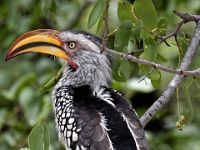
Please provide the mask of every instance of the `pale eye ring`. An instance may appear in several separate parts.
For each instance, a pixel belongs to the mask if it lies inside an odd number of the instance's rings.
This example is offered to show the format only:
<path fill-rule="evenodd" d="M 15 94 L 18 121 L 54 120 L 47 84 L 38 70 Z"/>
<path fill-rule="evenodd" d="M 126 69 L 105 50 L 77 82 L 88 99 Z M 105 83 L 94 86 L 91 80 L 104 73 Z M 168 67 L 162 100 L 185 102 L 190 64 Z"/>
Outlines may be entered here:
<path fill-rule="evenodd" d="M 70 49 L 74 49 L 76 47 L 76 43 L 74 42 L 70 42 L 69 41 L 68 46 Z"/>

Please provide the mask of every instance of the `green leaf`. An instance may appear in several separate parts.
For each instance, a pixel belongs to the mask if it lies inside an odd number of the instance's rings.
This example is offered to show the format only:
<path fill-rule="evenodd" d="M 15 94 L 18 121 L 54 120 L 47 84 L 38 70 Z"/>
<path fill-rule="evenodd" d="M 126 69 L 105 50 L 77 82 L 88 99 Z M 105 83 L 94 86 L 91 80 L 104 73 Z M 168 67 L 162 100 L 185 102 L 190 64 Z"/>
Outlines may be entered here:
<path fill-rule="evenodd" d="M 142 20 L 138 20 L 133 28 L 132 35 L 131 34 L 131 39 L 138 40 L 141 38 L 141 32 L 143 27 L 143 23 Z"/>
<path fill-rule="evenodd" d="M 177 41 L 180 46 L 179 53 L 180 51 L 181 56 L 184 56 L 184 54 L 187 49 L 189 40 L 185 37 L 180 37 L 176 39 L 178 40 Z"/>
<path fill-rule="evenodd" d="M 119 72 L 122 76 L 123 74 L 123 76 L 126 82 L 129 78 L 130 74 L 130 66 L 129 61 L 125 60 L 122 60 L 119 68 Z M 128 50 L 126 46 L 123 51 L 123 53 L 128 53 Z"/>
<path fill-rule="evenodd" d="M 106 3 L 106 0 L 97 0 L 90 14 L 88 21 L 88 27 L 91 28 L 99 19 L 103 14 Z"/>
<path fill-rule="evenodd" d="M 158 70 L 154 69 L 153 69 L 149 75 L 148 77 L 152 80 L 158 80 L 160 77 L 160 72 Z"/>
<path fill-rule="evenodd" d="M 44 142 L 44 150 L 49 150 L 50 138 L 50 137 L 47 125 L 45 124 L 47 123 L 43 123 L 44 127 L 44 138 L 43 136 Z"/>
<path fill-rule="evenodd" d="M 142 20 L 145 27 L 147 27 L 150 31 L 154 30 L 157 26 L 158 15 L 157 14 L 156 10 L 152 1 L 153 0 L 136 0 L 133 5 L 133 10 L 134 14 L 138 17 L 137 18 Z"/>
<path fill-rule="evenodd" d="M 166 62 L 167 60 L 165 57 L 158 53 L 157 57 L 157 61 L 160 62 Z"/>
<path fill-rule="evenodd" d="M 41 85 L 40 90 L 41 92 L 45 92 L 49 90 L 53 87 L 54 87 L 56 83 L 57 83 L 60 78 L 62 74 L 62 70 L 60 69 L 56 75 L 47 80 Z"/>
<path fill-rule="evenodd" d="M 120 26 L 116 33 L 115 37 L 114 46 L 117 51 L 123 51 L 124 47 L 127 47 L 131 33 L 132 27 L 133 26 L 131 21 L 129 20 L 125 20 Z"/>
<path fill-rule="evenodd" d="M 151 80 L 151 82 L 154 88 L 159 88 L 160 86 L 161 81 L 159 80 Z"/>
<path fill-rule="evenodd" d="M 33 128 L 29 136 L 28 142 L 30 149 L 31 150 L 44 150 L 43 146 L 44 148 L 43 138 L 44 128 L 42 123 L 39 124 Z"/>
<path fill-rule="evenodd" d="M 118 58 L 117 60 L 116 58 L 113 62 L 112 75 L 115 81 L 123 82 L 123 80 L 121 76 L 119 75 L 118 70 L 120 66 L 120 61 L 122 61 Z"/>
<path fill-rule="evenodd" d="M 98 24 L 96 33 L 99 34 L 97 33 L 102 33 L 100 32 L 104 30 L 102 30 L 104 26 L 103 25 L 103 17 L 102 15 L 98 21 Z"/>
<path fill-rule="evenodd" d="M 129 62 L 126 60 L 117 59 L 116 61 L 115 59 L 113 71 L 113 76 L 115 80 L 121 82 L 125 82 L 129 79 L 130 73 L 130 69 Z M 126 47 L 125 47 L 123 51 L 124 53 L 128 53 L 126 52 L 128 51 Z"/>
<path fill-rule="evenodd" d="M 120 66 L 118 72 L 119 74 L 122 78 L 125 83 L 129 78 L 130 74 L 130 69 L 129 62 L 126 60 L 122 60 L 120 64 Z"/>
<path fill-rule="evenodd" d="M 113 77 L 115 81 L 121 82 L 125 82 L 129 79 L 130 73 L 130 66 L 128 61 L 124 60 L 121 60 L 119 59 L 114 62 L 113 73 Z"/>
<path fill-rule="evenodd" d="M 140 74 L 143 74 L 148 77 L 151 81 L 152 85 L 156 88 L 158 88 L 160 86 L 161 80 L 161 76 L 160 71 L 156 70 L 157 69 L 152 69 L 151 67 L 144 65 L 140 64 L 138 65 L 140 70 Z"/>
<path fill-rule="evenodd" d="M 132 7 L 131 3 L 124 1 L 120 2 L 118 4 L 118 17 L 121 23 L 122 22 L 125 20 L 129 20 L 136 21 L 134 17 L 133 16 L 131 10 L 132 12 Z"/>
<path fill-rule="evenodd" d="M 144 41 L 144 52 L 142 53 L 142 57 L 149 60 L 154 61 L 155 61 L 158 53 L 156 48 L 157 46 L 155 40 L 150 37 L 148 38 Z"/>
<path fill-rule="evenodd" d="M 157 25 L 158 31 L 160 34 L 161 35 L 166 35 L 167 28 L 168 22 L 167 18 L 163 17 L 160 17 L 158 20 L 158 24 Z"/>
<path fill-rule="evenodd" d="M 159 71 L 155 69 L 153 70 L 152 71 L 148 77 L 151 81 L 152 85 L 156 88 L 158 88 L 160 85 L 161 79 L 161 75 Z"/>
<path fill-rule="evenodd" d="M 28 139 L 28 143 L 30 150 L 48 150 L 49 148 L 49 133 L 47 128 L 45 124 L 43 123 L 39 123 L 38 125 L 33 128 L 30 134 Z"/>
<path fill-rule="evenodd" d="M 146 65 L 140 64 L 138 64 L 140 71 L 139 70 L 140 74 L 144 74 L 147 75 L 151 72 L 150 71 L 152 68 Z"/>
<path fill-rule="evenodd" d="M 192 68 L 199 68 L 200 64 L 200 57 L 199 53 L 200 53 L 199 50 L 196 54 L 196 55 L 193 60 L 191 67 Z"/>
<path fill-rule="evenodd" d="M 52 77 L 46 81 L 41 85 L 40 90 L 41 92 L 45 92 L 49 90 L 53 87 L 54 87 L 54 86 L 56 83 L 56 77 L 54 76 Z"/>

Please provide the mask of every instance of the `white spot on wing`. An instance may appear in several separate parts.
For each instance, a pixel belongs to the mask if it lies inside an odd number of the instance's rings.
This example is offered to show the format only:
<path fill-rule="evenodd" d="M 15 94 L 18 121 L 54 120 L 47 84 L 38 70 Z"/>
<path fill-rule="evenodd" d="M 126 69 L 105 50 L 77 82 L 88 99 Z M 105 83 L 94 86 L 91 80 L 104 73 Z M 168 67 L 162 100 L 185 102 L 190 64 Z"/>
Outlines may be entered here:
<path fill-rule="evenodd" d="M 65 139 L 67 135 L 65 134 L 67 134 L 67 130 L 65 128 L 64 133 L 64 134 Z"/>
<path fill-rule="evenodd" d="M 71 131 L 67 131 L 67 138 L 71 137 L 72 132 Z"/>
<path fill-rule="evenodd" d="M 70 117 L 70 111 L 69 113 L 68 111 L 66 116 L 67 118 Z"/>
<path fill-rule="evenodd" d="M 62 121 L 62 125 L 65 125 L 66 123 L 66 119 L 65 117 Z"/>
<path fill-rule="evenodd" d="M 71 144 L 70 138 L 67 138 L 67 144 L 69 148 Z"/>
<path fill-rule="evenodd" d="M 65 113 L 63 111 L 62 115 L 62 118 L 65 118 Z"/>
<path fill-rule="evenodd" d="M 74 142 L 78 140 L 78 136 L 76 132 L 73 132 L 72 135 L 72 141 L 74 141 Z"/>
<path fill-rule="evenodd" d="M 69 125 L 68 123 L 67 128 L 69 130 L 73 129 L 72 128 L 72 124 Z"/>
<path fill-rule="evenodd" d="M 69 118 L 68 123 L 71 124 L 74 122 L 74 118 Z"/>

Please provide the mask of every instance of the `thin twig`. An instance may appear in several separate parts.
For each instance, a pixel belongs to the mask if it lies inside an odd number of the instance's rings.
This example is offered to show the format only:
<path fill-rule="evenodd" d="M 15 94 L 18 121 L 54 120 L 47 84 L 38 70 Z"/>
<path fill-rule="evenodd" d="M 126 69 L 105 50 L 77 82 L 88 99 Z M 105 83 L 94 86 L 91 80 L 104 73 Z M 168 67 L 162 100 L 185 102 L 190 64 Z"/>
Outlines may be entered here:
<path fill-rule="evenodd" d="M 174 32 L 171 33 L 165 36 L 161 37 L 159 37 L 160 41 L 159 40 L 158 45 L 162 43 L 163 42 L 167 42 L 165 41 L 173 36 L 176 36 L 178 33 L 181 27 L 184 23 L 186 21 L 182 20 L 182 21 L 178 23 L 177 27 Z M 169 45 L 168 44 L 168 46 L 169 46 Z"/>
<path fill-rule="evenodd" d="M 172 12 L 181 18 L 181 19 L 185 21 L 186 22 L 184 23 L 193 21 L 198 22 L 200 20 L 200 16 L 198 15 L 192 15 L 187 13 L 183 13 L 176 10 L 175 10 Z"/>
<path fill-rule="evenodd" d="M 171 98 L 179 85 L 186 75 L 187 76 L 193 76 L 194 78 L 199 75 L 200 75 L 200 68 L 191 71 L 187 71 L 197 50 L 200 43 L 200 16 L 187 14 L 175 11 L 174 13 L 182 19 L 183 19 L 178 25 L 175 31 L 167 36 L 163 38 L 163 43 L 167 39 L 173 36 L 176 37 L 176 36 L 180 29 L 183 24 L 187 22 L 192 21 L 196 22 L 196 27 L 189 45 L 181 63 L 180 62 L 180 67 L 179 69 L 175 69 L 163 66 L 163 65 L 152 62 L 149 61 L 144 59 L 135 57 L 134 55 L 126 54 L 119 52 L 106 48 L 105 49 L 108 53 L 125 59 L 131 61 L 141 64 L 147 65 L 152 67 L 156 69 L 160 69 L 167 72 L 173 73 L 175 74 L 173 78 L 166 89 L 163 93 L 143 115 L 140 120 L 143 127 L 145 127 L 148 122 L 153 118 L 158 111 L 159 111 L 170 102 Z"/>
<path fill-rule="evenodd" d="M 189 76 L 193 76 L 195 79 L 195 77 L 200 75 L 200 67 L 199 69 L 187 71 L 187 70 L 179 68 L 180 69 L 176 69 L 164 66 L 160 64 L 153 62 L 151 62 L 142 58 L 139 58 L 133 55 L 115 51 L 107 48 L 105 48 L 107 52 L 111 54 L 125 59 L 139 64 L 143 64 L 149 66 L 153 68 L 162 70 L 163 71 L 175 74 L 185 76 L 183 77 Z M 167 41 L 165 40 L 173 36 L 176 38 L 177 34 L 179 31 L 182 25 L 187 22 L 200 20 L 200 16 L 187 14 L 176 11 L 174 11 L 175 14 L 183 19 L 181 22 L 179 22 L 177 27 L 175 31 L 166 36 L 162 38 L 163 40 L 161 41 Z M 191 19 L 190 17 L 191 15 Z"/>
<path fill-rule="evenodd" d="M 138 82 L 139 83 L 143 81 L 145 81 L 146 78 L 151 74 L 154 69 L 152 68 L 148 73 L 141 78 Z"/>
<path fill-rule="evenodd" d="M 120 52 L 107 48 L 104 49 L 109 53 L 109 54 L 120 57 L 129 61 L 131 61 L 139 64 L 143 64 L 151 67 L 155 69 L 159 69 L 166 72 L 176 74 L 181 75 L 185 77 L 187 76 L 191 76 L 195 77 L 200 75 L 200 68 L 198 69 L 189 71 L 181 69 L 176 69 L 164 66 L 160 64 L 153 62 L 151 62 L 145 59 L 136 57 L 136 56 L 129 54 L 127 54 Z"/>
<path fill-rule="evenodd" d="M 145 127 L 148 122 L 154 117 L 156 113 L 169 103 L 171 98 L 179 85 L 186 75 L 187 76 L 192 76 L 196 79 L 196 76 L 200 75 L 200 68 L 191 71 L 187 71 L 197 50 L 200 43 L 200 16 L 187 14 L 175 11 L 174 13 L 184 20 L 185 21 L 181 21 L 174 32 L 163 38 L 165 39 L 165 40 L 173 36 L 177 37 L 176 36 L 182 25 L 182 24 L 187 22 L 192 21 L 196 22 L 196 27 L 189 45 L 181 63 L 179 69 L 175 69 L 163 66 L 163 65 L 152 62 L 149 61 L 135 56 L 130 54 L 127 54 L 113 50 L 110 49 L 105 47 L 106 52 L 107 52 L 112 55 L 120 57 L 129 61 L 135 62 L 135 63 L 147 65 L 153 67 L 151 68 L 160 69 L 167 72 L 175 74 L 173 78 L 166 89 L 162 94 L 153 104 L 144 114 L 141 118 L 140 120 L 143 127 Z"/>
<path fill-rule="evenodd" d="M 200 16 L 196 15 L 193 15 L 185 13 L 179 12 L 175 10 L 173 11 L 174 13 L 175 14 L 183 20 L 179 22 L 174 32 L 171 33 L 163 37 L 157 37 L 161 40 L 157 43 L 160 44 L 163 42 L 164 42 L 169 46 L 168 42 L 167 44 L 166 41 L 166 40 L 174 36 L 177 36 L 178 32 L 179 32 L 181 27 L 182 27 L 182 25 L 188 22 L 194 21 L 196 22 L 200 20 Z"/>
<path fill-rule="evenodd" d="M 105 10 L 104 19 L 103 17 L 104 21 L 104 27 L 103 38 L 101 48 L 101 53 L 104 51 L 107 44 L 108 38 L 109 29 L 108 20 L 108 12 L 109 4 L 109 0 L 106 0 Z"/>

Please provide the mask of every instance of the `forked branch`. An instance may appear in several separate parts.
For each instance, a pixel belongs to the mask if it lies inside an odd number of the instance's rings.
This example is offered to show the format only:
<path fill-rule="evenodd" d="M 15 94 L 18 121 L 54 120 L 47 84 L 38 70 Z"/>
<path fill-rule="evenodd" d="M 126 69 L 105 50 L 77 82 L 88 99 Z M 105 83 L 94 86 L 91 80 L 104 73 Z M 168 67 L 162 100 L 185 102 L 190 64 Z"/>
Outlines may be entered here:
<path fill-rule="evenodd" d="M 180 67 L 177 69 L 166 67 L 160 64 L 155 63 L 141 58 L 136 57 L 132 55 L 119 52 L 106 48 L 105 50 L 109 53 L 113 55 L 118 56 L 124 59 L 135 62 L 135 63 L 147 65 L 152 67 L 156 69 L 158 69 L 175 74 L 168 86 L 162 94 L 153 104 L 144 114 L 141 118 L 140 120 L 143 127 L 145 127 L 149 121 L 153 118 L 158 111 L 159 111 L 170 102 L 171 98 L 179 85 L 185 76 L 191 76 L 195 77 L 200 75 L 200 68 L 195 70 L 189 71 L 188 70 L 189 67 L 197 50 L 200 43 L 200 16 L 196 15 L 193 15 L 176 11 L 173 12 L 183 20 L 178 24 L 178 25 L 175 31 L 164 37 L 162 37 L 160 43 L 165 42 L 169 38 L 173 36 L 176 36 L 180 29 L 183 24 L 192 21 L 196 23 L 196 27 L 189 45 L 183 59 L 180 64 Z"/>
<path fill-rule="evenodd" d="M 166 89 L 162 94 L 153 104 L 144 114 L 141 118 L 140 121 L 144 128 L 150 120 L 154 117 L 157 112 L 161 110 L 164 106 L 169 103 L 174 93 L 181 82 L 183 80 L 184 76 L 176 74 L 175 74 L 173 78 Z M 189 67 L 192 62 L 194 56 L 197 50 L 200 43 L 200 21 L 199 21 L 197 22 L 196 23 L 196 28 L 194 32 L 193 36 L 182 61 L 180 67 L 181 70 L 188 70 Z"/>

